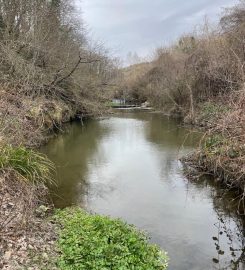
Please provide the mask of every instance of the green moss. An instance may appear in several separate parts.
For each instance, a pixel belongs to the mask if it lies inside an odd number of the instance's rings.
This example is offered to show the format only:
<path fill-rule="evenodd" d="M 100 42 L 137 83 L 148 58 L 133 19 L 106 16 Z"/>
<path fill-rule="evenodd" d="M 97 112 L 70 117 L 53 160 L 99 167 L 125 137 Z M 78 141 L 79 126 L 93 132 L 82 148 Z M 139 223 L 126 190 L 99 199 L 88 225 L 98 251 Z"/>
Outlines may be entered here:
<path fill-rule="evenodd" d="M 58 267 L 62 270 L 111 270 L 163 270 L 167 268 L 168 260 L 166 253 L 162 251 L 156 246 L 148 243 L 148 240 L 144 233 L 138 231 L 134 226 L 129 225 L 118 219 L 112 219 L 107 217 L 96 215 L 91 215 L 78 208 L 73 208 L 60 211 L 57 213 L 56 217 L 62 226 L 59 237 L 58 244 L 61 254 L 58 260 Z"/>

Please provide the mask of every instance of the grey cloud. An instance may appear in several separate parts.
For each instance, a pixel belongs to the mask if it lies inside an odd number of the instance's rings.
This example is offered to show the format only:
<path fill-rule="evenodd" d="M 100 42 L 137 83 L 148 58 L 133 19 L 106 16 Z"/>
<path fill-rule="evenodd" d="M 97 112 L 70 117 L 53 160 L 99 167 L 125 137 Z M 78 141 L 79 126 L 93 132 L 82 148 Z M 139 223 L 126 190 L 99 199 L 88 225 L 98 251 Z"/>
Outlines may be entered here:
<path fill-rule="evenodd" d="M 177 0 L 151 0 L 153 1 L 137 0 L 77 0 L 83 10 L 85 20 L 93 31 L 94 35 L 98 38 L 105 41 L 107 46 L 116 48 L 119 56 L 123 58 L 130 51 L 135 51 L 143 56 L 151 52 L 154 47 L 163 44 L 168 44 L 172 42 L 183 33 L 192 31 L 196 25 L 202 23 L 205 15 L 209 17 L 211 21 L 217 21 L 218 15 L 222 11 L 221 7 L 233 6 L 239 0 L 193 0 L 189 1 Z"/>

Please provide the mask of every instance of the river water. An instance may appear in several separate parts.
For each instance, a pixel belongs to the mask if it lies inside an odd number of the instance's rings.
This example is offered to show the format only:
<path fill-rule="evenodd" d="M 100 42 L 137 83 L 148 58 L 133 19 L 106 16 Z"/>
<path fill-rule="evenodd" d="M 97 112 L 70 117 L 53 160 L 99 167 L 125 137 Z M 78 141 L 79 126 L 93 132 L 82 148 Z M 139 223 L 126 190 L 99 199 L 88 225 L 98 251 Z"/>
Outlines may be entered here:
<path fill-rule="evenodd" d="M 232 194 L 222 194 L 222 188 L 213 184 L 211 180 L 203 179 L 194 183 L 187 180 L 184 174 L 182 165 L 179 158 L 193 150 L 197 145 L 201 135 L 180 126 L 178 122 L 156 113 L 142 112 L 122 112 L 108 118 L 87 121 L 83 126 L 79 123 L 72 123 L 66 127 L 66 132 L 51 140 L 42 150 L 57 166 L 57 174 L 58 188 L 52 188 L 54 202 L 57 207 L 64 207 L 74 205 L 80 205 L 93 212 L 121 218 L 147 232 L 151 239 L 150 241 L 159 245 L 168 252 L 171 259 L 169 269 L 174 270 L 245 269 L 239 257 L 242 253 L 243 241 L 243 219 L 236 214 L 235 205 Z"/>

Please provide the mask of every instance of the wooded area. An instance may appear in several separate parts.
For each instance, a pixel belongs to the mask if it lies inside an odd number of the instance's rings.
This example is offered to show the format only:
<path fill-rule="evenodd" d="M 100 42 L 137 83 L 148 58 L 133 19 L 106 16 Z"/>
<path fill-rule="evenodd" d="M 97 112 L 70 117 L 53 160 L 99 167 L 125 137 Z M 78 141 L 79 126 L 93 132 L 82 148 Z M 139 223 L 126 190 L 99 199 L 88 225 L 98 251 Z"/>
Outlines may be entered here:
<path fill-rule="evenodd" d="M 0 2 L 0 59 L 1 111 L 5 118 L 1 120 L 5 126 L 4 131 L 11 130 L 10 124 L 14 119 L 22 125 L 27 124 L 24 122 L 38 121 L 37 127 L 43 125 L 49 128 L 62 122 L 68 120 L 76 114 L 82 114 L 99 113 L 104 100 L 108 99 L 109 82 L 114 78 L 117 71 L 116 62 L 111 59 L 102 44 L 91 42 L 81 19 L 76 13 L 73 1 L 59 0 L 39 0 L 35 1 L 5 0 Z M 51 119 L 47 119 L 47 111 L 51 115 Z M 29 131 L 33 128 L 33 123 L 30 123 Z M 43 123 L 40 123 L 42 117 Z"/>

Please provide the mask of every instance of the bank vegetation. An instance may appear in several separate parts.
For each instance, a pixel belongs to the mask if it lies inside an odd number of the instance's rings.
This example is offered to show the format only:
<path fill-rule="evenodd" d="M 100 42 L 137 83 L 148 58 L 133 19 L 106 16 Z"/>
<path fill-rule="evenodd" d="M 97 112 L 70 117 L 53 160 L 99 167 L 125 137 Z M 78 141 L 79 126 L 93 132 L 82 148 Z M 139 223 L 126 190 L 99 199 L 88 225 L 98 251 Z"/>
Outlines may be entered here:
<path fill-rule="evenodd" d="M 49 200 L 46 184 L 52 181 L 52 174 L 55 168 L 51 161 L 33 149 L 43 143 L 55 129 L 60 129 L 64 123 L 76 118 L 80 118 L 101 114 L 113 88 L 113 81 L 117 73 L 117 63 L 100 42 L 95 42 L 91 40 L 82 20 L 75 7 L 75 1 L 59 0 L 0 0 L 0 198 L 0 269 L 54 269 L 48 264 L 52 256 L 55 237 L 53 225 L 43 220 L 44 215 L 52 208 Z M 36 261 L 31 263 L 30 253 Z M 36 258 L 34 254 L 40 254 L 40 259 Z"/>
<path fill-rule="evenodd" d="M 245 2 L 242 0 L 238 5 L 228 9 L 223 13 L 218 26 L 214 27 L 205 22 L 195 33 L 182 36 L 173 46 L 157 48 L 153 62 L 143 63 L 128 67 L 122 70 L 121 88 L 117 91 L 116 95 L 124 95 L 129 101 L 141 103 L 147 101 L 154 107 L 161 110 L 170 115 L 181 117 L 185 123 L 197 125 L 203 127 L 206 133 L 200 145 L 199 151 L 191 158 L 202 171 L 214 174 L 230 188 L 241 188 L 243 199 L 245 195 L 245 75 Z"/>

